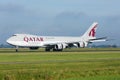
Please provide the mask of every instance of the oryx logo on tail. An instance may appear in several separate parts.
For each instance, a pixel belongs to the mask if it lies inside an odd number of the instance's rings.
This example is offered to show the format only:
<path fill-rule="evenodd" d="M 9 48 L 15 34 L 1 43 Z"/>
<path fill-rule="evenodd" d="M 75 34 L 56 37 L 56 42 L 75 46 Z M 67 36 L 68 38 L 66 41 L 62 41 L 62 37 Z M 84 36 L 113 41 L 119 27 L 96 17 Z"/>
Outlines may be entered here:
<path fill-rule="evenodd" d="M 96 29 L 97 27 L 97 23 L 91 30 L 89 33 L 89 36 L 94 37 L 95 37 Z"/>
<path fill-rule="evenodd" d="M 94 22 L 84 34 L 83 37 L 91 38 L 95 37 L 96 32 L 98 24 L 97 22 Z"/>

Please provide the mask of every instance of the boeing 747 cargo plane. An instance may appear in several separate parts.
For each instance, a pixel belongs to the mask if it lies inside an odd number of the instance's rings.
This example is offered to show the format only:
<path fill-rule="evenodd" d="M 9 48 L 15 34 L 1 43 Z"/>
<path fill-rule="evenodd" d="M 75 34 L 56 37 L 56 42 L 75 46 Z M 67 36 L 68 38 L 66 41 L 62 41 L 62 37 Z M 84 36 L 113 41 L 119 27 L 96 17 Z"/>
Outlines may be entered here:
<path fill-rule="evenodd" d="M 98 28 L 98 23 L 96 22 L 94 22 L 90 27 L 82 36 L 77 37 L 73 37 L 57 36 L 39 36 L 27 34 L 15 34 L 7 40 L 7 43 L 12 44 L 10 45 L 16 46 L 16 51 L 18 51 L 18 47 L 20 46 L 23 47 L 27 47 L 31 49 L 39 49 L 37 48 L 41 47 L 45 48 L 45 51 L 61 51 L 65 48 L 74 47 L 72 46 L 83 47 L 81 48 L 87 47 L 88 43 L 96 42 L 105 41 L 106 41 L 106 38 L 105 37 L 101 38 L 97 38 L 95 37 L 97 26 Z"/>

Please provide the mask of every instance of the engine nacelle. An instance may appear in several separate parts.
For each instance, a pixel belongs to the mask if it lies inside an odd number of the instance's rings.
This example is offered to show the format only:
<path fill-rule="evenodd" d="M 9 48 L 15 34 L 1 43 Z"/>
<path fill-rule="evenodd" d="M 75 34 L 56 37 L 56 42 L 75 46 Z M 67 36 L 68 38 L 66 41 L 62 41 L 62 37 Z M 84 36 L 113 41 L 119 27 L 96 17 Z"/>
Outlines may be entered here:
<path fill-rule="evenodd" d="M 89 43 L 85 42 L 80 42 L 76 45 L 78 45 L 78 47 L 83 47 L 81 48 L 87 47 L 87 44 Z"/>
<path fill-rule="evenodd" d="M 54 48 L 57 49 L 63 49 L 63 45 L 61 44 L 56 44 Z"/>
<path fill-rule="evenodd" d="M 63 44 L 63 49 L 67 48 L 68 46 L 68 44 L 63 43 L 62 46 Z"/>
<path fill-rule="evenodd" d="M 66 45 L 68 44 L 56 44 L 53 49 L 55 51 L 61 51 L 68 46 Z"/>

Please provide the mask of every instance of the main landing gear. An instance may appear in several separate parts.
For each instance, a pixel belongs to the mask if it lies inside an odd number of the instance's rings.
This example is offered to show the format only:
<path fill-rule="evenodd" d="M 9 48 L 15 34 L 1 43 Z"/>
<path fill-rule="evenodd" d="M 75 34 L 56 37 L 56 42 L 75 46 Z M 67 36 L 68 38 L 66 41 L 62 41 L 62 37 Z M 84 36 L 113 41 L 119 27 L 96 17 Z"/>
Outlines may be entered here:
<path fill-rule="evenodd" d="M 53 49 L 49 48 L 45 48 L 46 53 L 47 52 L 50 52 L 51 50 L 54 51 L 62 51 L 64 49 L 57 49 L 51 48 Z"/>

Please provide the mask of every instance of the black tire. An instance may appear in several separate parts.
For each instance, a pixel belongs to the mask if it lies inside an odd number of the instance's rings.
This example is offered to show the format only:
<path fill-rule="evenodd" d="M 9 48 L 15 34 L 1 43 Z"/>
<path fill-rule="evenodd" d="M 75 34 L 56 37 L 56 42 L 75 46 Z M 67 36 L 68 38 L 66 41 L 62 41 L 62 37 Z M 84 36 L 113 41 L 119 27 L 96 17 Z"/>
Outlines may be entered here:
<path fill-rule="evenodd" d="M 53 49 L 53 51 L 62 51 L 64 49 Z"/>
<path fill-rule="evenodd" d="M 50 48 L 45 48 L 45 51 L 48 52 L 50 51 Z"/>

